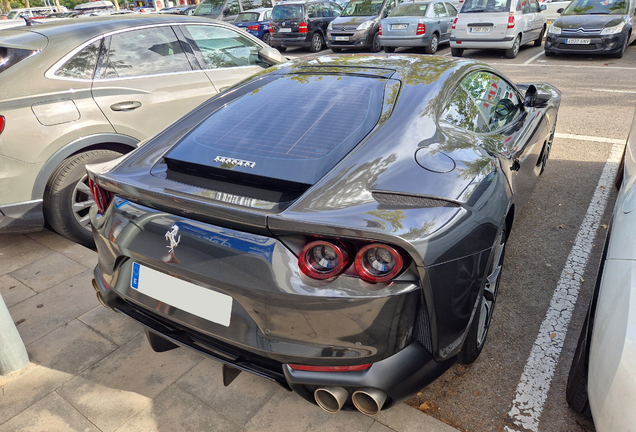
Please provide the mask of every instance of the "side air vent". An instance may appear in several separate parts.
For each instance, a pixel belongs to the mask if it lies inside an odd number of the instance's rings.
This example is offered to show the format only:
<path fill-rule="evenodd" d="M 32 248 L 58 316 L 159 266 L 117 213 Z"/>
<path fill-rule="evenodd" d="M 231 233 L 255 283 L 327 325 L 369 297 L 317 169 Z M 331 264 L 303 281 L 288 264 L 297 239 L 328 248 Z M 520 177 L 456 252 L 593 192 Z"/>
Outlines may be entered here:
<path fill-rule="evenodd" d="M 373 198 L 379 203 L 383 205 L 402 208 L 407 207 L 423 208 L 430 207 L 461 207 L 458 203 L 441 199 L 406 195 L 395 194 L 379 192 L 372 192 Z"/>
<path fill-rule="evenodd" d="M 430 324 L 429 319 L 428 312 L 425 305 L 423 303 L 420 307 L 418 315 L 416 319 L 414 335 L 414 338 L 418 341 L 431 353 L 433 352 Z"/>

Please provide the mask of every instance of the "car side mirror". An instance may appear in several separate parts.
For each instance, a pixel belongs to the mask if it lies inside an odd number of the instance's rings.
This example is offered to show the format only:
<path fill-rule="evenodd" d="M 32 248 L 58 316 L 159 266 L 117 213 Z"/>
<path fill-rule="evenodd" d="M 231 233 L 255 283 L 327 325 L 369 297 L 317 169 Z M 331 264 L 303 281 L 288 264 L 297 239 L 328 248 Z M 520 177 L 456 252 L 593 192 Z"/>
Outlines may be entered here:
<path fill-rule="evenodd" d="M 524 106 L 529 107 L 538 107 L 543 105 L 549 101 L 552 97 L 552 93 L 539 89 L 537 89 L 534 85 L 530 85 L 527 90 L 525 94 L 524 101 Z"/>
<path fill-rule="evenodd" d="M 543 3 L 540 7 L 540 10 L 543 11 L 547 9 L 547 6 L 544 4 Z"/>
<path fill-rule="evenodd" d="M 268 47 L 262 47 L 258 52 L 258 58 L 262 61 L 271 66 L 283 63 L 287 61 L 287 59 L 281 55 L 279 51 L 274 48 Z"/>
<path fill-rule="evenodd" d="M 227 7 L 223 9 L 223 14 L 224 16 L 228 16 L 230 12 L 230 9 Z"/>
<path fill-rule="evenodd" d="M 565 8 L 558 8 L 556 12 L 560 14 L 563 13 L 564 9 Z"/>

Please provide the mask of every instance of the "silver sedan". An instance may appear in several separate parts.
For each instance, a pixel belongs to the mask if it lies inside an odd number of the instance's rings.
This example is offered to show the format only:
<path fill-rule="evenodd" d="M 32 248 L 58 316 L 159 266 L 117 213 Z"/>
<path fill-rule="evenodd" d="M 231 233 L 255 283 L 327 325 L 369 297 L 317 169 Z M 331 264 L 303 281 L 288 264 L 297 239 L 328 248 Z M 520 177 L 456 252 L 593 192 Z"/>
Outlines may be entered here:
<path fill-rule="evenodd" d="M 403 4 L 395 8 L 388 18 L 382 19 L 379 37 L 380 43 L 387 53 L 395 52 L 396 47 L 424 47 L 427 54 L 433 54 L 437 51 L 439 44 L 449 42 L 451 29 L 453 20 L 457 14 L 457 10 L 450 2 L 438 1 L 425 1 Z"/>

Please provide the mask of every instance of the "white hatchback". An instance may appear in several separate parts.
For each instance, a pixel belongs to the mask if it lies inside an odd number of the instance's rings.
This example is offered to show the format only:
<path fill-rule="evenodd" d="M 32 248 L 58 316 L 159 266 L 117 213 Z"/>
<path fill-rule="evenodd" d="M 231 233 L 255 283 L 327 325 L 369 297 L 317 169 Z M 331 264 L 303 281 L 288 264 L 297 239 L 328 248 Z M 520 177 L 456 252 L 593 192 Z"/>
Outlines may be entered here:
<path fill-rule="evenodd" d="M 540 46 L 547 27 L 547 20 L 536 0 L 465 0 L 459 13 L 452 26 L 450 42 L 453 56 L 460 57 L 465 49 L 501 49 L 506 50 L 506 58 L 515 58 L 521 46 L 532 41 L 535 46 Z"/>

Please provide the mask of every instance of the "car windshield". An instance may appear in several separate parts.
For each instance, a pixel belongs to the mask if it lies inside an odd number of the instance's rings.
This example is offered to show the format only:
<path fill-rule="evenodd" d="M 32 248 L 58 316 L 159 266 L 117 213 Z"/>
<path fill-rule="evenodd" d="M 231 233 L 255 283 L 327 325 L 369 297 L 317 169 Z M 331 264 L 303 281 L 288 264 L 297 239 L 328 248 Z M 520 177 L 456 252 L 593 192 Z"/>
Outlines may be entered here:
<path fill-rule="evenodd" d="M 427 9 L 428 4 L 404 4 L 395 8 L 389 17 L 395 17 L 418 16 L 425 16 Z"/>
<path fill-rule="evenodd" d="M 566 9 L 562 14 L 567 15 L 603 14 L 601 15 L 609 14 L 622 15 L 627 13 L 627 8 L 628 2 L 625 0 L 574 0 Z"/>
<path fill-rule="evenodd" d="M 273 8 L 272 15 L 272 19 L 277 20 L 301 19 L 303 15 L 303 10 L 301 5 L 278 5 Z"/>
<path fill-rule="evenodd" d="M 259 20 L 259 13 L 254 13 L 250 12 L 248 13 L 242 13 L 238 15 L 234 21 L 234 22 L 238 23 L 247 22 L 255 22 Z"/>
<path fill-rule="evenodd" d="M 348 3 L 341 16 L 345 17 L 348 16 L 376 16 L 379 14 L 383 4 L 383 1 L 363 0 L 356 0 Z"/>
<path fill-rule="evenodd" d="M 493 12 L 510 12 L 510 0 L 467 0 L 463 3 L 460 13 L 470 13 Z"/>
<path fill-rule="evenodd" d="M 222 11 L 225 0 L 203 0 L 196 9 L 194 15 L 198 16 L 205 15 L 221 15 Z"/>

